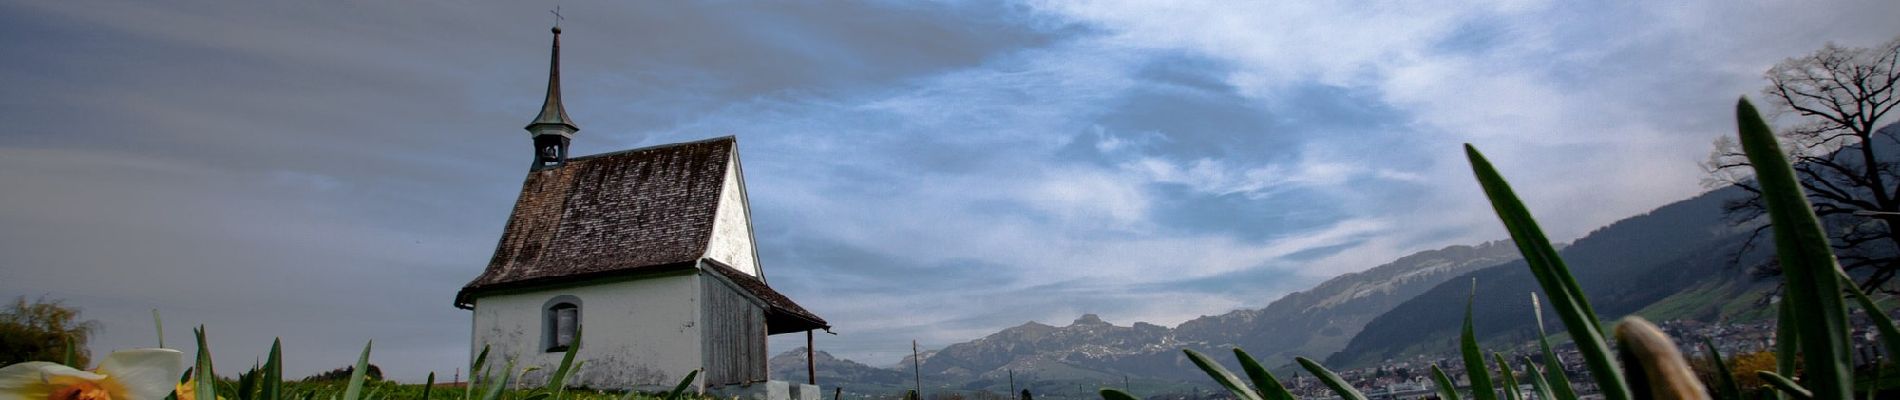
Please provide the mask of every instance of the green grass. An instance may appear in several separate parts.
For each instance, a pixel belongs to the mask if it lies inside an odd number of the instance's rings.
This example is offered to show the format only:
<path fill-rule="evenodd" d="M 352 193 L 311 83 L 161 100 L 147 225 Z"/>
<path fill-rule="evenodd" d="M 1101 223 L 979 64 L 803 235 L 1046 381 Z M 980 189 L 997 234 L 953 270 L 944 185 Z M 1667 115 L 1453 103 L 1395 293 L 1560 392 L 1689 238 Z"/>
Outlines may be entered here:
<path fill-rule="evenodd" d="M 1743 282 L 1737 279 L 1731 279 L 1699 284 L 1685 291 L 1668 296 L 1633 313 L 1653 321 L 1680 320 L 1750 322 L 1772 319 L 1774 314 L 1764 301 L 1775 289 L 1773 281 Z"/>

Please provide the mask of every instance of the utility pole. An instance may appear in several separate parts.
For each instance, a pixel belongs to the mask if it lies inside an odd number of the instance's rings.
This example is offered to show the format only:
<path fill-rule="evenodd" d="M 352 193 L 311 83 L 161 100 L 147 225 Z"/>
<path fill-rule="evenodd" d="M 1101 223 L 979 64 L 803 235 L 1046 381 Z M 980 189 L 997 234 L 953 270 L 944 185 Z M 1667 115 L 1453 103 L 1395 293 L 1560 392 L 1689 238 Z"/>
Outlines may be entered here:
<path fill-rule="evenodd" d="M 918 396 L 918 399 L 921 400 L 924 396 L 921 386 L 921 378 L 920 359 L 918 355 L 918 346 L 916 340 L 912 340 L 913 354 L 913 359 L 914 381 Z"/>
<path fill-rule="evenodd" d="M 1013 369 L 1008 370 L 1009 392 L 1011 395 L 1012 399 L 1017 399 L 1016 388 L 1013 377 Z"/>

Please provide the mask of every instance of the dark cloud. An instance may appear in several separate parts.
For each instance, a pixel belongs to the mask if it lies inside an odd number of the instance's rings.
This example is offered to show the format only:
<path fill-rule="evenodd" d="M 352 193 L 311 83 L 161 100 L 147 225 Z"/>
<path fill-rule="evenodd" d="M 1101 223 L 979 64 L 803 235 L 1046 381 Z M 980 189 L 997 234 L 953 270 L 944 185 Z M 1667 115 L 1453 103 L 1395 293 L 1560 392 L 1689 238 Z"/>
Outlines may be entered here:
<path fill-rule="evenodd" d="M 522 131 L 545 81 L 547 35 L 539 3 L 486 9 L 420 3 L 339 5 L 185 2 L 168 4 L 13 4 L 0 7 L 0 49 L 14 61 L 0 64 L 2 118 L 10 125 L 0 136 L 5 168 L 0 250 L 12 255 L 0 278 L 0 294 L 48 295 L 70 299 L 108 327 L 95 345 L 99 350 L 153 344 L 149 311 L 165 313 L 170 343 L 188 343 L 188 326 L 208 324 L 221 361 L 231 365 L 265 350 L 271 336 L 284 336 L 293 376 L 346 364 L 363 341 L 378 339 L 378 361 L 399 378 L 414 379 L 431 370 L 447 373 L 462 361 L 465 344 L 443 338 L 466 337 L 466 312 L 448 306 L 453 292 L 485 263 L 529 156 Z M 576 150 L 589 153 L 619 149 L 693 116 L 759 97 L 853 92 L 980 62 L 1000 51 L 1044 43 L 1049 27 L 1024 23 L 1020 10 L 954 5 L 833 4 L 747 8 L 681 3 L 569 5 L 564 51 L 570 107 L 585 129 Z"/>
<path fill-rule="evenodd" d="M 1412 251 L 1499 237 L 1455 151 L 1460 142 L 1482 141 L 1512 177 L 1565 183 L 1527 194 L 1534 207 L 1563 210 L 1549 225 L 1561 237 L 1695 191 L 1685 168 L 1723 123 L 1720 104 L 1754 87 L 1761 67 L 1835 39 L 1851 45 L 1886 38 L 1884 2 L 1789 10 L 1727 6 L 1577 8 L 1568 4 L 1446 5 L 1347 10 L 1275 7 L 940 3 L 723 4 L 665 3 L 565 3 L 564 74 L 569 110 L 583 128 L 574 149 L 581 154 L 731 134 L 739 135 L 761 253 L 770 282 L 838 325 L 839 336 L 819 335 L 819 347 L 877 365 L 897 360 L 913 338 L 935 347 L 1033 320 L 1059 325 L 1090 311 L 1112 321 L 1170 323 L 1264 302 L 1328 275 L 1370 267 Z M 188 326 L 208 324 L 222 365 L 240 365 L 283 336 L 293 376 L 336 368 L 375 338 L 378 363 L 402 380 L 464 364 L 467 314 L 448 305 L 454 291 L 485 264 L 530 157 L 522 127 L 541 100 L 547 59 L 546 3 L 473 7 L 456 3 L 177 3 L 7 3 L 0 6 L 0 122 L 0 255 L 0 293 L 67 298 L 107 325 L 95 350 L 151 345 L 150 310 L 165 313 L 168 345 L 188 341 Z M 801 345 L 796 338 L 773 338 L 778 350 Z"/>

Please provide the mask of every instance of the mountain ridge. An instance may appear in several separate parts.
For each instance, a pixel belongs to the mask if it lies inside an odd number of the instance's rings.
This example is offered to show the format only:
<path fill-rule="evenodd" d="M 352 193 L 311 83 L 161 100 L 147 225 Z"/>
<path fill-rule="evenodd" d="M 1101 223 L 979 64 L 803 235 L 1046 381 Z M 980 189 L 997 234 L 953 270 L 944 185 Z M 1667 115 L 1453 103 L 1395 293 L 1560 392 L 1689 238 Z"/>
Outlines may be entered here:
<path fill-rule="evenodd" d="M 1334 277 L 1308 289 L 1287 294 L 1260 308 L 1235 310 L 1222 314 L 1195 318 L 1171 328 L 1139 321 L 1123 327 L 1102 320 L 1098 314 L 1085 314 L 1063 327 L 1031 321 L 981 337 L 920 354 L 921 373 L 932 382 L 955 382 L 957 386 L 973 389 L 999 389 L 1012 371 L 1024 379 L 1059 380 L 1119 380 L 1125 377 L 1183 381 L 1205 377 L 1180 353 L 1184 348 L 1207 352 L 1222 351 L 1234 347 L 1274 351 L 1255 354 L 1271 365 L 1289 364 L 1293 355 L 1322 356 L 1337 350 L 1369 320 L 1402 301 L 1450 277 L 1518 258 L 1515 248 L 1509 241 L 1494 241 L 1473 246 L 1457 245 L 1414 253 L 1365 270 Z M 793 364 L 798 368 L 781 371 L 775 356 L 773 376 L 804 376 L 802 361 Z M 892 371 L 911 370 L 911 357 L 905 357 Z M 821 357 L 820 378 L 826 375 Z"/>

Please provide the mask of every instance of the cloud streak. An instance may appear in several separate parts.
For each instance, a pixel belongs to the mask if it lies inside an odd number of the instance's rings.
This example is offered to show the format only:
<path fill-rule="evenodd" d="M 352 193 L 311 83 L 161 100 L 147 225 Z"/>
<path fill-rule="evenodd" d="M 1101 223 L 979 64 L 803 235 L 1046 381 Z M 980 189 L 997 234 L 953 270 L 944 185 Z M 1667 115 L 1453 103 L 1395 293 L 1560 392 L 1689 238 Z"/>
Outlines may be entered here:
<path fill-rule="evenodd" d="M 1729 131 L 1725 104 L 1760 87 L 1760 70 L 1831 40 L 1854 46 L 1892 38 L 1895 4 L 1871 1 L 1737 6 L 1718 2 L 1588 7 L 1544 1 L 1265 5 L 1035 1 L 1000 5 L 866 2 L 823 7 L 800 5 L 570 4 L 563 52 L 569 111 L 584 128 L 574 147 L 578 155 L 729 134 L 739 136 L 762 259 L 774 285 L 838 325 L 839 336 L 820 335 L 819 347 L 873 364 L 895 363 L 913 338 L 936 347 L 1032 320 L 1060 324 L 1089 311 L 1116 323 L 1166 323 L 1263 304 L 1286 292 L 1415 251 L 1502 238 L 1456 148 L 1475 142 L 1514 180 L 1555 237 L 1563 239 L 1698 192 L 1699 162 L 1712 138 Z M 0 4 L 0 84 L 0 121 L 0 254 L 0 294 L 67 298 L 107 325 L 94 350 L 150 345 L 149 310 L 164 311 L 175 342 L 197 322 L 209 325 L 222 365 L 238 365 L 283 335 L 293 376 L 342 366 L 364 340 L 378 339 L 378 362 L 400 380 L 451 371 L 466 361 L 467 314 L 448 305 L 455 289 L 479 272 L 493 248 L 531 153 L 521 127 L 538 103 L 546 57 L 541 4 L 480 7 L 430 3 L 346 5 L 126 2 Z"/>

